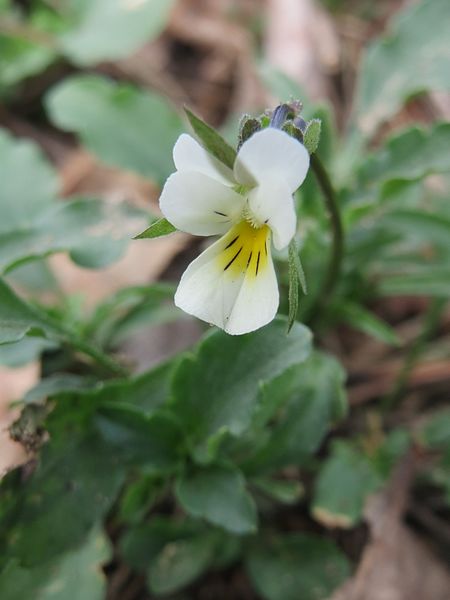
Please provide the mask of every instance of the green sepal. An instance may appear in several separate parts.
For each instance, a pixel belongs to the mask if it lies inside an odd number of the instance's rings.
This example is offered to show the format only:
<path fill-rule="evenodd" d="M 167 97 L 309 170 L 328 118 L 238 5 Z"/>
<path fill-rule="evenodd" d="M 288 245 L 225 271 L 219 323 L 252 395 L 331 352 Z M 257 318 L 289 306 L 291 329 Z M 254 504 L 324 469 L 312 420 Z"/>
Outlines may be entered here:
<path fill-rule="evenodd" d="M 166 236 L 178 230 L 165 218 L 162 218 L 152 223 L 145 231 L 144 231 L 133 238 L 134 239 L 151 239 Z"/>
<path fill-rule="evenodd" d="M 320 139 L 321 129 L 321 119 L 311 119 L 307 124 L 306 130 L 303 135 L 303 142 L 310 155 L 311 154 L 315 153 L 318 147 Z"/>
<path fill-rule="evenodd" d="M 236 157 L 236 151 L 224 140 L 220 134 L 185 107 L 185 112 L 194 131 L 202 143 L 205 149 L 221 162 L 232 170 L 233 168 Z"/>

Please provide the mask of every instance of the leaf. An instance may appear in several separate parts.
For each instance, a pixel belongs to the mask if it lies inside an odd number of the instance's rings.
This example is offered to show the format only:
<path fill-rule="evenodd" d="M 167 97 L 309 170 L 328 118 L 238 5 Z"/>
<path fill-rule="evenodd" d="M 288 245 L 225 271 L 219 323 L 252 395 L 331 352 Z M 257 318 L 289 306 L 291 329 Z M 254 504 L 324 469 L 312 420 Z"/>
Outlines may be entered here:
<path fill-rule="evenodd" d="M 36 310 L 19 298 L 7 284 L 0 278 L 0 344 L 18 341 L 22 339 L 26 334 L 31 333 L 35 335 L 53 338 L 57 338 L 61 335 L 54 326 L 42 315 Z"/>
<path fill-rule="evenodd" d="M 71 0 L 69 7 L 69 18 L 73 23 L 68 32 L 59 37 L 63 52 L 79 65 L 92 65 L 107 60 L 114 60 L 125 57 L 132 53 L 145 43 L 156 37 L 164 28 L 174 4 L 174 0 L 127 0 L 93 0 L 89 2 L 82 2 Z"/>
<path fill-rule="evenodd" d="M 294 366 L 274 380 L 262 387 L 259 411 L 256 416 L 260 426 L 273 418 L 275 422 L 262 444 L 256 444 L 251 455 L 243 464 L 244 471 L 251 474 L 272 471 L 290 465 L 300 465 L 313 453 L 317 450 L 325 435 L 336 420 L 342 418 L 346 410 L 345 392 L 343 386 L 345 376 L 341 366 L 334 358 L 316 351 L 302 364 Z M 282 413 L 276 420 L 277 412 Z"/>
<path fill-rule="evenodd" d="M 159 515 L 151 518 L 150 520 L 128 528 L 124 533 L 119 544 L 121 553 L 127 563 L 135 569 L 141 572 L 147 571 L 151 563 L 153 562 L 164 547 L 174 541 L 196 537 L 204 531 L 198 522 L 187 519 L 181 521 L 170 517 Z"/>
<path fill-rule="evenodd" d="M 76 133 L 88 149 L 106 163 L 126 169 L 130 169 L 159 182 L 163 182 L 174 169 L 171 156 L 174 143 L 183 130 L 181 119 L 162 97 L 138 89 L 127 84 L 119 84 L 102 77 L 91 75 L 79 75 L 66 78 L 63 82 L 52 88 L 46 98 L 46 106 L 49 117 L 54 124 L 64 130 Z"/>
<path fill-rule="evenodd" d="M 45 159 L 38 147 L 29 141 L 15 140 L 5 131 L 0 128 L 0 180 L 2 184 L 0 188 L 0 234 L 8 233 L 14 230 L 26 230 L 34 226 L 35 219 L 39 219 L 44 211 L 52 207 L 59 185 L 56 172 Z"/>
<path fill-rule="evenodd" d="M 191 472 L 185 473 L 177 480 L 175 490 L 178 501 L 189 514 L 195 517 L 202 518 L 235 534 L 246 534 L 255 532 L 257 528 L 257 517 L 256 508 L 252 498 L 246 489 L 245 480 L 240 471 L 230 466 L 213 465 L 208 467 L 198 468 Z"/>
<path fill-rule="evenodd" d="M 289 244 L 288 251 L 289 281 L 289 304 L 288 327 L 288 332 L 290 331 L 294 322 L 295 322 L 298 310 L 298 297 L 299 293 L 298 286 L 298 281 L 301 284 L 303 293 L 307 296 L 307 290 L 305 274 L 300 260 L 299 251 L 294 238 Z"/>
<path fill-rule="evenodd" d="M 293 533 L 286 535 L 260 539 L 251 546 L 247 559 L 247 569 L 258 593 L 266 600 L 324 600 L 330 597 L 332 593 L 350 574 L 350 567 L 346 558 L 330 540 L 310 535 Z"/>
<path fill-rule="evenodd" d="M 352 302 L 347 301 L 334 304 L 333 309 L 337 316 L 351 327 L 361 331 L 387 344 L 398 346 L 402 344 L 393 328 L 381 320 L 374 314 L 362 306 Z"/>
<path fill-rule="evenodd" d="M 109 448 L 99 442 L 98 437 L 87 432 L 83 436 L 69 435 L 60 427 L 57 438 L 47 444 L 42 451 L 39 464 L 32 476 L 27 480 L 26 484 L 19 482 L 15 492 L 15 503 L 0 519 L 0 538 L 6 547 L 8 556 L 17 558 L 25 568 L 42 564 L 82 544 L 95 524 L 101 519 L 113 503 L 123 479 L 123 472 L 116 457 Z"/>
<path fill-rule="evenodd" d="M 6 273 L 28 261 L 45 257 L 50 254 L 65 251 L 70 253 L 72 260 L 82 267 L 96 269 L 105 267 L 118 259 L 124 252 L 128 243 L 126 232 L 126 220 L 134 210 L 128 211 L 126 205 L 112 207 L 103 202 L 95 200 L 75 200 L 62 203 L 58 203 L 35 219 L 33 226 L 27 229 L 14 230 L 0 235 L 0 270 Z M 122 225 L 122 231 L 118 225 L 120 221 Z"/>
<path fill-rule="evenodd" d="M 375 491 L 382 483 L 381 478 L 367 459 L 361 452 L 344 442 L 334 444 L 332 453 L 323 466 L 316 482 L 312 507 L 312 514 L 318 521 L 328 527 L 352 528 L 361 518 L 365 501 L 369 495 Z"/>
<path fill-rule="evenodd" d="M 151 239 L 168 235 L 178 230 L 165 218 L 161 218 L 150 225 L 146 230 L 134 237 L 134 239 Z"/>
<path fill-rule="evenodd" d="M 105 597 L 106 589 L 106 579 L 101 569 L 102 565 L 110 559 L 111 551 L 109 542 L 105 535 L 98 529 L 94 529 L 83 546 L 60 557 L 56 560 L 30 569 L 23 568 L 13 561 L 0 573 L 0 595 L 3 600 L 16 600 L 20 598 L 33 598 L 33 600 L 87 600 L 101 600 Z"/>
<path fill-rule="evenodd" d="M 359 70 L 361 74 L 357 89 L 355 120 L 357 125 L 366 136 L 372 135 L 380 124 L 395 114 L 409 97 L 420 92 L 431 90 L 450 90 L 450 79 L 448 75 L 448 65 L 450 54 L 447 42 L 448 31 L 450 27 L 450 14 L 447 0 L 424 0 L 418 4 L 415 4 L 399 14 L 392 22 L 388 35 L 377 40 L 371 44 Z"/>
<path fill-rule="evenodd" d="M 450 146 L 450 123 L 439 123 L 428 129 L 413 127 L 405 130 L 392 136 L 383 147 L 369 157 L 360 169 L 359 176 L 362 185 L 385 185 L 389 182 L 396 180 L 412 181 L 421 179 L 430 174 L 448 172 L 450 168 L 449 150 Z"/>
<path fill-rule="evenodd" d="M 211 127 L 205 123 L 198 117 L 192 113 L 189 109 L 185 108 L 185 112 L 194 131 L 202 143 L 205 149 L 216 158 L 231 169 L 233 168 L 236 157 L 236 151 Z"/>
<path fill-rule="evenodd" d="M 445 298 L 450 296 L 450 269 L 430 266 L 407 271 L 404 269 L 402 274 L 390 274 L 386 276 L 378 283 L 377 290 L 381 295 L 392 296 L 404 295 L 423 296 L 440 297 Z"/>
<path fill-rule="evenodd" d="M 150 590 L 157 595 L 163 595 L 172 593 L 182 589 L 197 579 L 209 567 L 216 542 L 216 538 L 212 533 L 207 533 L 194 537 L 173 541 L 165 546 L 151 564 L 148 575 L 148 582 Z"/>
<path fill-rule="evenodd" d="M 148 416 L 138 409 L 127 404 L 120 404 L 110 401 L 106 404 L 102 404 L 94 417 L 94 425 L 107 445 L 114 451 L 118 453 L 120 462 L 129 465 L 145 467 L 147 473 L 152 472 L 172 472 L 178 465 L 183 455 L 183 439 L 178 425 L 171 416 L 156 412 Z"/>
<path fill-rule="evenodd" d="M 16 140 L 0 129 L 0 179 L 2 183 L 0 190 L 0 272 L 6 272 L 28 260 L 44 257 L 54 252 L 67 251 L 71 253 L 74 260 L 84 267 L 99 268 L 108 265 L 122 254 L 128 242 L 127 221 L 143 220 L 143 212 L 125 204 L 113 206 L 97 200 L 77 200 L 58 202 L 56 195 L 59 184 L 55 172 L 36 146 L 31 143 Z"/>
<path fill-rule="evenodd" d="M 301 483 L 298 481 L 284 479 L 262 478 L 263 477 L 252 480 L 251 482 L 255 487 L 265 495 L 274 500 L 283 504 L 289 505 L 297 503 L 300 498 L 304 495 L 304 489 Z"/>
<path fill-rule="evenodd" d="M 26 336 L 19 341 L 7 344 L 0 345 L 0 365 L 6 366 L 12 368 L 16 368 L 22 366 L 38 359 L 43 351 L 55 348 L 56 346 L 53 342 L 40 338 Z"/>
<path fill-rule="evenodd" d="M 438 412 L 427 421 L 420 434 L 421 441 L 428 447 L 434 449 L 442 449 L 447 447 L 450 448 L 450 409 L 446 409 Z"/>
<path fill-rule="evenodd" d="M 193 446 L 206 443 L 209 437 L 228 430 L 232 435 L 238 436 L 249 426 L 255 409 L 260 385 L 271 380 L 294 364 L 299 364 L 305 360 L 310 352 L 311 334 L 307 328 L 297 323 L 293 326 L 291 336 L 285 337 L 286 320 L 277 319 L 269 325 L 253 333 L 240 336 L 230 336 L 220 331 L 207 336 L 199 346 L 195 355 L 184 358 L 174 373 L 173 382 L 173 398 L 171 408 L 178 418 Z"/>

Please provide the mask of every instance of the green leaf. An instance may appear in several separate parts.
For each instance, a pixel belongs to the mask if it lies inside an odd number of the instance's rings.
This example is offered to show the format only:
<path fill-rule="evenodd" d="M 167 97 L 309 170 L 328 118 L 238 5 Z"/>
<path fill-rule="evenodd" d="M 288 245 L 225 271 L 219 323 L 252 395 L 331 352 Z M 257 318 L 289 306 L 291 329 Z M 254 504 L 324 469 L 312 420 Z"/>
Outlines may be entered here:
<path fill-rule="evenodd" d="M 331 541 L 311 535 L 293 533 L 285 536 L 275 536 L 258 540 L 252 545 L 247 560 L 247 569 L 258 593 L 266 600 L 324 600 L 330 597 L 335 588 L 342 584 L 350 574 L 350 567 L 346 558 Z"/>
<path fill-rule="evenodd" d="M 316 351 L 302 364 L 293 367 L 262 388 L 259 412 L 256 417 L 260 423 L 265 423 L 272 419 L 276 420 L 267 437 L 262 439 L 263 443 L 255 445 L 252 455 L 243 463 L 244 472 L 255 473 L 271 471 L 290 465 L 302 464 L 311 454 L 315 452 L 333 423 L 344 416 L 346 409 L 345 392 L 343 386 L 345 376 L 341 366 L 334 358 Z"/>
<path fill-rule="evenodd" d="M 156 412 L 148 416 L 141 411 L 127 404 L 120 404 L 111 401 L 100 406 L 94 418 L 94 424 L 103 439 L 115 452 L 120 453 L 120 462 L 131 465 L 139 465 L 146 468 L 146 472 L 171 472 L 177 467 L 183 454 L 183 439 L 178 425 L 171 416 Z"/>
<path fill-rule="evenodd" d="M 289 281 L 289 293 L 288 297 L 289 301 L 288 332 L 290 331 L 294 322 L 295 322 L 298 310 L 298 298 L 299 294 L 298 283 L 300 281 L 303 293 L 307 295 L 307 288 L 305 274 L 300 260 L 299 251 L 294 238 L 289 244 L 288 251 Z"/>
<path fill-rule="evenodd" d="M 90 65 L 107 60 L 114 60 L 125 57 L 132 53 L 145 43 L 156 37 L 164 28 L 174 4 L 174 0 L 147 0 L 136 2 L 124 2 L 120 0 L 94 0 L 89 2 L 74 0 L 70 1 L 68 14 L 73 23 L 68 32 L 59 37 L 63 52 L 75 62 L 83 66 Z"/>
<path fill-rule="evenodd" d="M 311 154 L 315 153 L 319 145 L 322 124 L 320 119 L 313 119 L 308 122 L 306 130 L 303 135 L 303 143 L 310 155 Z"/>
<path fill-rule="evenodd" d="M 341 442 L 334 444 L 331 456 L 327 460 L 321 470 L 316 484 L 312 506 L 312 515 L 320 522 L 328 527 L 352 528 L 361 519 L 365 501 L 369 495 L 379 488 L 382 482 L 380 477 L 369 461 L 360 451 L 345 443 Z"/>
<path fill-rule="evenodd" d="M 47 319 L 36 310 L 19 298 L 7 284 L 0 278 L 0 344 L 19 341 L 28 333 L 40 336 L 46 336 L 52 338 L 58 338 L 60 334 Z"/>
<path fill-rule="evenodd" d="M 0 179 L 2 183 L 0 190 L 0 272 L 6 272 L 28 260 L 44 257 L 53 252 L 68 251 L 79 265 L 94 268 L 104 267 L 121 256 L 128 242 L 127 220 L 131 223 L 145 218 L 143 212 L 125 204 L 113 205 L 95 200 L 56 201 L 58 183 L 55 172 L 35 145 L 14 139 L 0 129 Z"/>
<path fill-rule="evenodd" d="M 44 257 L 53 253 L 65 251 L 70 253 L 72 260 L 82 267 L 95 269 L 104 268 L 121 257 L 128 243 L 126 232 L 126 220 L 134 210 L 129 211 L 125 205 L 112 207 L 98 200 L 76 200 L 63 203 L 55 203 L 53 207 L 40 215 L 31 227 L 0 234 L 0 271 L 8 272 L 28 261 Z M 118 222 L 122 222 L 122 231 L 119 231 Z"/>
<path fill-rule="evenodd" d="M 20 341 L 12 343 L 0 345 L 0 364 L 12 368 L 19 367 L 38 359 L 43 351 L 55 348 L 56 345 L 51 341 L 35 337 L 23 337 Z"/>
<path fill-rule="evenodd" d="M 151 239 L 168 235 L 178 230 L 165 218 L 161 218 L 153 223 L 144 231 L 133 238 L 136 239 Z"/>
<path fill-rule="evenodd" d="M 413 127 L 405 130 L 392 136 L 383 147 L 369 157 L 360 169 L 359 176 L 362 185 L 375 186 L 385 185 L 389 182 L 396 180 L 412 181 L 421 179 L 430 174 L 437 173 L 447 173 L 450 169 L 450 158 L 449 154 L 450 142 L 450 123 L 439 123 L 428 129 Z"/>
<path fill-rule="evenodd" d="M 172 148 L 177 138 L 183 131 L 181 119 L 162 97 L 138 89 L 126 84 L 119 84 L 104 78 L 92 75 L 80 75 L 67 78 L 52 89 L 46 97 L 46 105 L 49 116 L 54 124 L 64 130 L 75 132 L 90 151 L 106 163 L 126 169 L 130 169 L 159 182 L 163 182 L 174 169 L 172 161 Z"/>
<path fill-rule="evenodd" d="M 119 545 L 121 553 L 127 563 L 135 569 L 141 572 L 147 571 L 150 565 L 160 553 L 165 546 L 175 541 L 195 537 L 202 533 L 205 529 L 198 523 L 188 519 L 180 520 L 159 515 L 152 518 L 149 521 L 132 526 L 125 531 Z"/>
<path fill-rule="evenodd" d="M 106 579 L 100 567 L 111 558 L 111 551 L 109 541 L 101 531 L 94 529 L 83 546 L 60 557 L 56 560 L 30 569 L 23 568 L 15 562 L 11 562 L 0 574 L 0 595 L 3 600 L 17 600 L 18 598 L 38 600 L 103 600 L 106 592 Z"/>
<path fill-rule="evenodd" d="M 233 168 L 236 157 L 236 151 L 211 127 L 205 123 L 198 117 L 192 113 L 189 109 L 185 108 L 186 114 L 194 131 L 202 143 L 205 149 L 222 163 L 231 169 Z"/>
<path fill-rule="evenodd" d="M 246 489 L 245 480 L 240 471 L 230 466 L 213 465 L 208 467 L 198 468 L 191 472 L 185 473 L 178 479 L 175 490 L 177 498 L 184 509 L 192 516 L 202 518 L 213 524 L 218 525 L 235 534 L 246 534 L 255 532 L 257 528 L 257 515 L 255 505 L 251 496 Z"/>
<path fill-rule="evenodd" d="M 56 172 L 45 159 L 38 147 L 29 141 L 15 140 L 5 131 L 0 128 L 0 179 L 2 183 L 0 189 L 0 234 L 8 233 L 14 230 L 21 231 L 33 228 L 36 219 L 40 219 L 43 212 L 52 207 L 59 185 Z"/>
<path fill-rule="evenodd" d="M 172 593 L 182 589 L 197 579 L 208 567 L 211 562 L 214 549 L 217 542 L 216 537 L 211 533 L 207 533 L 194 537 L 173 541 L 165 546 L 151 564 L 148 574 L 148 582 L 150 590 L 157 595 L 163 595 Z"/>
<path fill-rule="evenodd" d="M 378 283 L 377 290 L 381 295 L 392 296 L 404 295 L 425 296 L 440 297 L 445 298 L 450 296 L 450 269 L 443 267 L 438 267 L 431 266 L 427 267 L 407 270 L 404 267 L 401 274 L 390 274 L 386 276 Z"/>
<path fill-rule="evenodd" d="M 371 312 L 362 306 L 351 302 L 347 301 L 340 303 L 333 304 L 333 310 L 337 315 L 340 318 L 351 327 L 361 331 L 387 344 L 398 346 L 402 344 L 393 328 L 381 320 Z"/>
<path fill-rule="evenodd" d="M 421 441 L 428 447 L 435 449 L 440 449 L 448 447 L 450 448 L 450 409 L 437 412 L 433 417 L 429 419 L 423 428 L 420 435 Z"/>
<path fill-rule="evenodd" d="M 304 494 L 304 489 L 301 483 L 298 481 L 284 479 L 262 478 L 263 477 L 252 480 L 251 482 L 255 487 L 265 495 L 277 502 L 288 505 L 295 504 Z"/>
<path fill-rule="evenodd" d="M 186 357 L 179 365 L 174 374 L 172 409 L 179 419 L 193 446 L 199 443 L 203 443 L 219 432 L 229 431 L 233 435 L 238 436 L 249 426 L 255 409 L 260 385 L 271 380 L 294 364 L 299 364 L 305 360 L 310 352 L 311 334 L 307 328 L 297 323 L 293 326 L 291 335 L 287 337 L 285 333 L 286 321 L 282 319 L 277 319 L 269 325 L 255 332 L 241 336 L 230 336 L 220 331 L 207 336 L 199 346 L 195 355 Z"/>
<path fill-rule="evenodd" d="M 119 464 L 118 457 L 95 436 L 87 433 L 81 437 L 73 434 L 68 435 L 60 427 L 57 439 L 53 438 L 43 449 L 39 464 L 31 477 L 24 483 L 19 481 L 15 493 L 15 503 L 0 519 L 0 538 L 6 547 L 7 555 L 19 559 L 22 565 L 31 567 L 56 558 L 61 554 L 82 544 L 95 524 L 101 519 L 113 503 L 123 479 L 123 472 Z"/>
<path fill-rule="evenodd" d="M 391 25 L 389 33 L 371 44 L 360 68 L 361 74 L 357 90 L 355 118 L 357 127 L 367 136 L 373 134 L 377 127 L 396 113 L 407 99 L 417 93 L 429 90 L 450 90 L 450 79 L 448 75 L 448 64 L 450 56 L 447 40 L 450 26 L 450 13 L 447 0 L 424 0 L 418 4 L 415 4 L 396 16 Z"/>

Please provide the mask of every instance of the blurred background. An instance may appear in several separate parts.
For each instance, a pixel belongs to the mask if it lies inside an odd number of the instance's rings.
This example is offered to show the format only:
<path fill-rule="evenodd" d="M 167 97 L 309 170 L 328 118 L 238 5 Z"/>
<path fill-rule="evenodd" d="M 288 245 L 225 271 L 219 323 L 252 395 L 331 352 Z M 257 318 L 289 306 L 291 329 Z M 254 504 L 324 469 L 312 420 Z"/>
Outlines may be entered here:
<path fill-rule="evenodd" d="M 171 158 L 172 143 L 187 126 L 181 114 L 184 104 L 216 128 L 235 146 L 239 120 L 244 113 L 256 114 L 294 96 L 304 102 L 306 114 L 324 117 L 324 154 L 330 156 L 330 168 L 345 198 L 361 148 L 358 136 L 365 136 L 365 152 L 374 151 L 393 133 L 414 124 L 425 125 L 450 120 L 449 72 L 433 73 L 430 64 L 409 59 L 415 54 L 436 53 L 436 38 L 441 40 L 440 58 L 447 61 L 450 29 L 445 40 L 426 26 L 420 32 L 410 31 L 417 47 L 405 45 L 400 54 L 406 55 L 404 76 L 411 82 L 417 76 L 420 90 L 404 84 L 404 94 L 389 95 L 397 84 L 390 79 L 383 90 L 383 66 L 374 66 L 366 52 L 372 41 L 389 34 L 399 12 L 417 3 L 407 0 L 98 0 L 0 0 L 0 126 L 12 135 L 34 141 L 57 171 L 59 197 L 90 196 L 107 200 L 113 222 L 115 207 L 125 202 L 139 209 L 125 220 L 117 216 L 112 231 L 131 238 L 147 226 L 141 210 L 157 215 L 160 187 L 173 168 Z M 375 314 L 389 324 L 389 331 L 377 331 L 376 339 L 366 334 L 378 326 L 369 321 L 356 332 L 343 317 L 330 320 L 317 335 L 321 345 L 337 355 L 347 368 L 352 419 L 342 427 L 343 436 L 361 421 L 368 424 L 374 444 L 381 427 L 370 407 L 384 398 L 396 408 L 390 417 L 395 425 L 419 421 L 428 405 L 446 405 L 450 380 L 450 315 L 443 300 L 429 313 L 430 300 L 425 293 L 413 294 L 410 287 L 393 287 L 382 297 L 365 296 Z M 175 281 L 205 242 L 178 233 L 160 240 L 132 242 L 121 259 L 101 271 L 79 268 L 64 253 L 49 257 L 45 269 L 25 267 L 15 274 L 13 283 L 29 295 L 46 302 L 65 292 L 73 298 L 73 315 L 83 314 L 124 286 Z M 364 580 L 367 587 L 385 582 L 384 596 L 367 591 L 361 598 L 435 600 L 450 582 L 442 564 L 429 553 L 430 546 L 447 559 L 450 546 L 449 509 L 435 511 L 432 504 L 441 498 L 431 488 L 424 505 L 419 495 L 409 504 L 408 517 L 429 545 L 421 547 L 402 530 L 390 550 L 376 548 L 364 561 L 366 571 L 376 561 L 378 578 Z M 194 343 L 205 329 L 190 318 L 174 321 L 161 316 L 136 328 L 117 345 L 122 355 L 139 371 Z M 0 356 L 0 473 L 28 458 L 22 446 L 10 440 L 7 427 L 18 414 L 9 405 L 39 380 L 41 367 L 32 352 L 27 363 Z M 437 589 L 412 593 L 407 579 L 426 569 L 433 569 Z M 436 194 L 448 204 L 447 180 L 433 176 L 426 182 Z M 353 269 L 347 269 L 350 290 L 370 289 L 371 281 L 361 284 Z M 373 68 L 375 88 L 359 83 L 365 69 Z M 307 261 L 313 247 L 303 256 L 308 280 L 312 280 L 316 263 Z M 390 563 L 404 569 L 401 582 L 390 572 Z M 144 596 L 120 595 L 112 588 L 109 597 L 127 600 Z M 198 598 L 225 598 L 210 589 Z M 448 281 L 434 295 L 440 299 L 448 292 Z M 386 344 L 391 335 L 403 341 L 401 346 Z M 254 598 L 242 585 L 239 598 Z M 350 548 L 362 546 L 356 537 L 348 542 Z M 406 401 L 397 405 L 398 393 L 406 394 Z M 407 555 L 399 556 L 406 544 L 412 551 Z M 305 306 L 305 319 L 311 317 L 311 306 Z M 430 321 L 428 330 L 423 327 L 424 313 Z M 369 267 L 378 277 L 381 267 Z M 450 155 L 447 143 L 440 151 Z M 422 335 L 420 348 L 413 344 Z"/>

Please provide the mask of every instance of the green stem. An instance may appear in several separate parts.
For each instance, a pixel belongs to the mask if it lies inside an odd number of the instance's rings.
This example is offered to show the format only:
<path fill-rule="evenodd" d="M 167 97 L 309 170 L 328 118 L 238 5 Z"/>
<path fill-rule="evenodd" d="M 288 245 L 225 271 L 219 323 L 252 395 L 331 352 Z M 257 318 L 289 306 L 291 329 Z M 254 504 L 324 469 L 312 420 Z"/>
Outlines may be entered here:
<path fill-rule="evenodd" d="M 319 295 L 318 305 L 314 317 L 314 321 L 317 321 L 318 314 L 322 313 L 339 279 L 343 257 L 344 247 L 344 233 L 339 208 L 337 197 L 327 172 L 317 154 L 311 154 L 311 167 L 313 171 L 323 195 L 329 215 L 333 238 L 329 261 L 327 271 Z"/>
<path fill-rule="evenodd" d="M 401 399 L 404 394 L 410 375 L 425 349 L 427 343 L 439 325 L 440 319 L 447 304 L 447 299 L 439 298 L 435 298 L 431 301 L 427 310 L 424 315 L 422 330 L 410 347 L 407 353 L 402 367 L 395 381 L 391 390 L 385 397 L 382 402 L 382 409 L 385 413 L 392 409 Z"/>
<path fill-rule="evenodd" d="M 128 370 L 109 356 L 101 351 L 101 350 L 81 340 L 75 339 L 71 339 L 70 342 L 73 348 L 92 358 L 98 365 L 104 368 L 107 372 L 117 376 L 124 376 L 128 375 Z"/>

